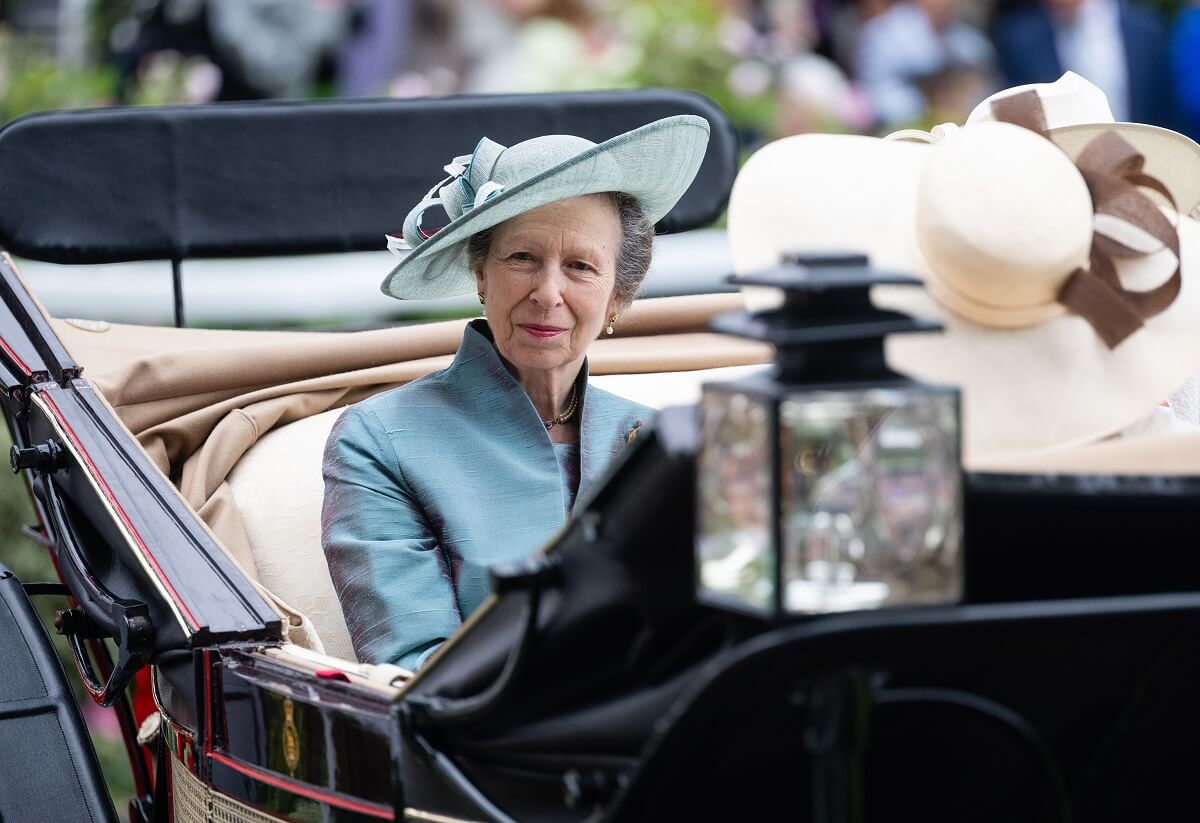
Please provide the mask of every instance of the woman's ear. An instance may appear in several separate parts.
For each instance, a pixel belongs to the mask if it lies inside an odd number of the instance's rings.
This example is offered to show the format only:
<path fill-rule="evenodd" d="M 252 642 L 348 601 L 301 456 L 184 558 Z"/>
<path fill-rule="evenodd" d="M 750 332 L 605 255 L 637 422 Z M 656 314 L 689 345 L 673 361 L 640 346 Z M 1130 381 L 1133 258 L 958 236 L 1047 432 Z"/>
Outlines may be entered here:
<path fill-rule="evenodd" d="M 481 268 L 473 272 L 476 281 L 477 291 L 480 295 L 486 295 L 486 279 L 482 267 Z"/>

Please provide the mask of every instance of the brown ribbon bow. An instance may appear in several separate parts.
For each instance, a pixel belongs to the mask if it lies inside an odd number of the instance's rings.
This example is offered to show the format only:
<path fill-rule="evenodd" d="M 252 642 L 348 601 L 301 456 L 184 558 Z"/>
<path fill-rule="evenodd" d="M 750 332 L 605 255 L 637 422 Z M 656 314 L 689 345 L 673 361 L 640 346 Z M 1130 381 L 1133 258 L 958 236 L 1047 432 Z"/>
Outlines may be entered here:
<path fill-rule="evenodd" d="M 1130 291 L 1121 284 L 1113 259 L 1147 255 L 1108 236 L 1094 231 L 1090 254 L 1090 268 L 1073 271 L 1057 296 L 1057 302 L 1086 320 L 1111 350 L 1143 326 L 1144 321 L 1164 311 L 1178 296 L 1182 285 L 1180 243 L 1177 229 L 1141 188 L 1151 189 L 1164 196 L 1173 208 L 1178 208 L 1167 187 L 1160 181 L 1144 172 L 1144 157 L 1115 131 L 1105 131 L 1093 139 L 1084 149 L 1075 162 L 1091 194 L 1094 212 L 1121 220 L 1145 232 L 1174 253 L 1177 263 L 1172 276 L 1158 287 L 1145 291 Z M 1049 138 L 1043 106 L 1035 91 L 1027 91 L 992 102 L 991 107 L 997 120 L 1022 126 Z"/>

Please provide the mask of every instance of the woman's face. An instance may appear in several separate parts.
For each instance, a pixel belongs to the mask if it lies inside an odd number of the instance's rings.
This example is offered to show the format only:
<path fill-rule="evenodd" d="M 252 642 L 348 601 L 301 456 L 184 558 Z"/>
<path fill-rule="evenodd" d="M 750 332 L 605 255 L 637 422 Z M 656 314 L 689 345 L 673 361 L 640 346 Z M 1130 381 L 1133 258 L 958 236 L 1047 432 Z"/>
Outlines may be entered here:
<path fill-rule="evenodd" d="M 493 231 L 490 249 L 481 271 L 475 272 L 479 291 L 485 296 L 488 322 L 500 354 L 518 370 L 553 370 L 580 362 L 618 305 L 614 291 L 616 255 L 622 233 L 616 208 L 605 195 L 588 195 L 548 204 L 499 224 Z"/>

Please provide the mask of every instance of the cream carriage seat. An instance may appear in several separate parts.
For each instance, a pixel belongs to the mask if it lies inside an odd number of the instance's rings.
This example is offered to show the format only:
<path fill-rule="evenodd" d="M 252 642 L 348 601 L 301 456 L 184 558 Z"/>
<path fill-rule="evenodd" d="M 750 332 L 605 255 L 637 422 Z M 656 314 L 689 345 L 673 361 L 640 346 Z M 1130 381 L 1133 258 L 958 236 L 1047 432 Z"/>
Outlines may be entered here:
<path fill-rule="evenodd" d="M 325 441 L 342 408 L 338 408 L 302 419 L 267 433 L 245 454 L 227 478 L 250 543 L 259 582 L 285 602 L 309 618 L 327 654 L 353 661 L 356 657 L 339 600 L 336 596 L 321 546 L 320 515 L 323 487 L 321 463 Z M 593 377 L 594 385 L 657 408 L 698 400 L 702 382 L 735 379 L 764 366 L 738 366 L 694 371 Z"/>

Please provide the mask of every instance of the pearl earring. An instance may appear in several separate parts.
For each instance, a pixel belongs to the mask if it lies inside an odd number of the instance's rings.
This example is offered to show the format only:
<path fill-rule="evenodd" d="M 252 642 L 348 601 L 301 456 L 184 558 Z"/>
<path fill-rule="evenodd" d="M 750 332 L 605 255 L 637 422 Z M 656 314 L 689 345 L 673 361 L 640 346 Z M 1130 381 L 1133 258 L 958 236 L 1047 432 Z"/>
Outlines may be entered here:
<path fill-rule="evenodd" d="M 615 312 L 609 319 L 609 324 L 607 328 L 607 333 L 609 336 L 613 335 L 614 331 L 613 325 L 616 321 L 618 316 Z"/>

